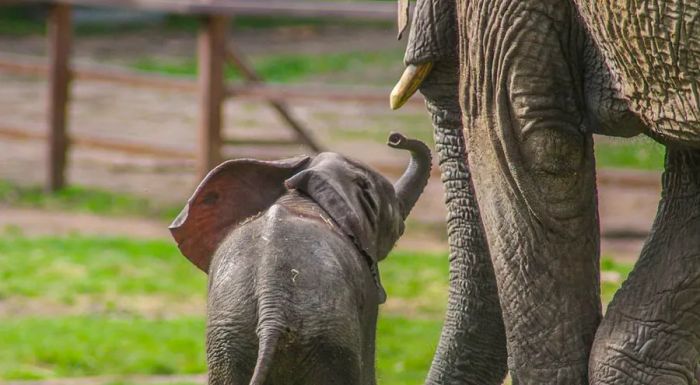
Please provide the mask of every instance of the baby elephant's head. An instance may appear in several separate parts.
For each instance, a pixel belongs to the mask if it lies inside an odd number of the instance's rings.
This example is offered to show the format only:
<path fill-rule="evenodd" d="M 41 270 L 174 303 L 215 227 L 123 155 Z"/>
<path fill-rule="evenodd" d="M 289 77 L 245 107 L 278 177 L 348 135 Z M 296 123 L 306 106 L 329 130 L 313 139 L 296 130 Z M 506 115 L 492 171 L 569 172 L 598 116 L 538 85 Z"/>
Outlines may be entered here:
<path fill-rule="evenodd" d="M 394 186 L 384 177 L 364 164 L 335 153 L 321 153 L 312 160 L 307 168 L 288 179 L 285 184 L 289 188 L 301 191 L 317 202 L 354 241 L 358 247 L 375 261 L 384 259 L 403 232 L 405 220 L 427 183 L 431 166 L 430 152 L 426 145 L 416 140 L 409 140 L 399 134 L 392 134 L 389 139 L 389 146 L 410 150 L 412 154 L 412 158 L 407 169 Z"/>
<path fill-rule="evenodd" d="M 429 148 L 420 141 L 405 138 L 400 134 L 394 133 L 389 136 L 389 146 L 410 151 L 412 156 L 407 169 L 398 181 L 393 185 L 384 177 L 364 164 L 335 153 L 325 152 L 312 157 L 300 157 L 278 161 L 262 161 L 246 159 L 233 160 L 222 163 L 209 173 L 200 184 L 182 211 L 170 226 L 170 230 L 184 255 L 199 268 L 207 273 L 211 258 L 219 244 L 231 230 L 267 209 L 280 197 L 290 190 L 296 190 L 311 198 L 328 213 L 344 233 L 350 237 L 355 245 L 375 263 L 385 258 L 402 233 L 405 220 L 427 183 L 431 168 L 431 158 Z"/>

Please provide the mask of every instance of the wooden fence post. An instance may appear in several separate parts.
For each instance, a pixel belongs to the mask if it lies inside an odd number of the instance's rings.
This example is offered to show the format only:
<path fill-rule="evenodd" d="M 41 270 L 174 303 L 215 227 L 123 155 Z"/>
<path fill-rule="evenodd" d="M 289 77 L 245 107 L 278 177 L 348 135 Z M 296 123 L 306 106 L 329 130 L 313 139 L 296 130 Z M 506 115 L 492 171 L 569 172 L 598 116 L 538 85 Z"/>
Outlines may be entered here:
<path fill-rule="evenodd" d="M 71 16 L 71 6 L 63 4 L 55 4 L 51 6 L 47 26 L 49 64 L 48 75 L 47 135 L 48 149 L 47 163 L 48 177 L 46 188 L 49 191 L 55 191 L 65 186 L 65 174 L 67 153 L 69 145 L 69 141 L 67 133 L 67 110 L 69 98 L 70 71 L 69 65 L 72 35 Z"/>
<path fill-rule="evenodd" d="M 198 84 L 200 116 L 199 131 L 199 141 L 197 155 L 197 171 L 200 178 L 205 176 L 209 171 L 221 161 L 221 146 L 222 108 L 225 95 L 224 72 L 224 66 L 226 43 L 226 36 L 228 32 L 228 17 L 209 15 L 203 17 L 202 24 L 200 28 L 198 44 Z"/>

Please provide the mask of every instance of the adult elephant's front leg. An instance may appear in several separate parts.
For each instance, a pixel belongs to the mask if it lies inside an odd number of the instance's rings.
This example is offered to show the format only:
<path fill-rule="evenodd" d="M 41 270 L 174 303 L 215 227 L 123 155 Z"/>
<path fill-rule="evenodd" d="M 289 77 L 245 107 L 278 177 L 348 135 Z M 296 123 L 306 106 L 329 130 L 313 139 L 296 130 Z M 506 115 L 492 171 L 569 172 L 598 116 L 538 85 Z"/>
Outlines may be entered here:
<path fill-rule="evenodd" d="M 508 0 L 458 0 L 462 85 L 461 95 L 466 137 L 477 197 L 494 266 L 508 343 L 509 367 L 515 384 L 587 384 L 588 355 L 601 315 L 598 270 L 599 243 L 592 135 L 594 128 L 586 127 L 583 83 L 585 34 L 567 0 L 512 1 Z"/>
<path fill-rule="evenodd" d="M 667 152 L 666 167 L 663 179 L 663 195 L 652 231 L 642 251 L 641 256 L 629 278 L 615 296 L 597 333 L 590 361 L 591 383 L 596 385 L 611 384 L 629 385 L 636 384 L 697 385 L 700 366 L 700 151 L 669 148 Z"/>

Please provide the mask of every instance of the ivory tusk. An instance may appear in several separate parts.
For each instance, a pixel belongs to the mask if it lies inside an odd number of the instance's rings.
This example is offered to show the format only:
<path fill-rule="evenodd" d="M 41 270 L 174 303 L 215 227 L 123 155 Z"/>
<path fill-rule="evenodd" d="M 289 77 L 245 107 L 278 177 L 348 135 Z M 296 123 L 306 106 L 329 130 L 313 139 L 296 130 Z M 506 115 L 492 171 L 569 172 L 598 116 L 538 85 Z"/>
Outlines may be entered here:
<path fill-rule="evenodd" d="M 403 106 L 418 89 L 421 84 L 433 68 L 433 62 L 428 62 L 418 65 L 409 65 L 404 71 L 400 79 L 394 87 L 390 95 L 390 106 L 393 111 Z"/>

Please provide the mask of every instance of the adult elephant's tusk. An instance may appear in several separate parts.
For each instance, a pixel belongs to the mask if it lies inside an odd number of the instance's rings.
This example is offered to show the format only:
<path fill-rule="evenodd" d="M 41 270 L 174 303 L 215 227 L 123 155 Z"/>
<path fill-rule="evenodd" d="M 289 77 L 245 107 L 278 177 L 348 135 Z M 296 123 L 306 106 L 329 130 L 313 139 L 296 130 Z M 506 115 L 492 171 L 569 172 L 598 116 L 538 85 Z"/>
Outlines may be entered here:
<path fill-rule="evenodd" d="M 404 105 L 416 91 L 427 76 L 431 71 L 433 67 L 432 61 L 418 65 L 410 65 L 406 68 L 401 77 L 393 89 L 390 95 L 390 106 L 392 110 L 396 110 Z"/>

